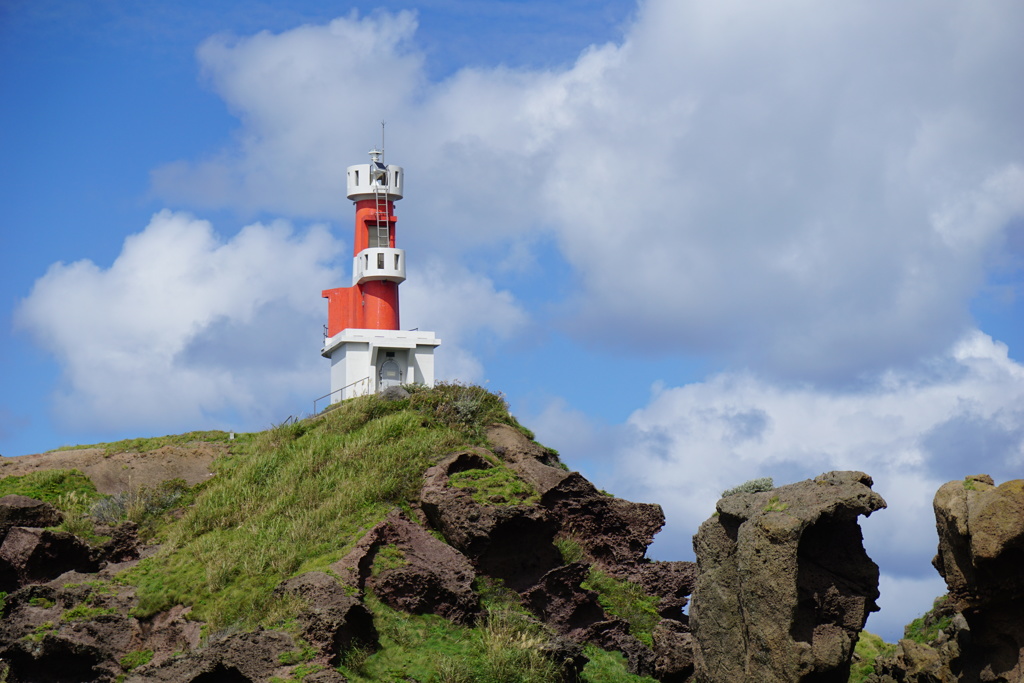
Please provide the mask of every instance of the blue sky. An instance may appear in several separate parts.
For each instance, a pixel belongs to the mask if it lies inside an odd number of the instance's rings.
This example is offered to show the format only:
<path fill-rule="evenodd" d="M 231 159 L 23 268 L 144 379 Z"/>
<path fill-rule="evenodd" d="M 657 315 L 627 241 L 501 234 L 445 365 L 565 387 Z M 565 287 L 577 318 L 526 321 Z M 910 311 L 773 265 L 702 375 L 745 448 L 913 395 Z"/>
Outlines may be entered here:
<path fill-rule="evenodd" d="M 318 292 L 348 283 L 351 207 L 344 196 L 344 167 L 363 162 L 387 120 L 387 159 L 406 168 L 407 194 L 398 206 L 399 238 L 409 257 L 409 279 L 402 287 L 402 324 L 438 332 L 438 373 L 503 391 L 519 417 L 603 489 L 663 505 L 669 522 L 651 550 L 658 559 L 691 559 L 690 537 L 723 489 L 760 475 L 784 484 L 836 468 L 870 473 L 890 506 L 864 522 L 866 546 L 882 569 L 882 610 L 868 625 L 891 639 L 943 589 L 929 562 L 935 543 L 930 497 L 944 481 L 986 471 L 999 481 L 1019 477 L 1024 463 L 1024 134 L 1024 51 L 1016 34 L 1024 8 L 1014 1 L 833 3 L 647 0 L 639 3 L 447 1 L 376 5 L 164 2 L 156 5 L 46 1 L 6 3 L 0 15 L 0 239 L 3 335 L 0 365 L 0 453 L 8 457 L 74 444 L 208 428 L 256 430 L 303 412 L 329 387 L 327 361 L 318 356 L 327 309 Z"/>

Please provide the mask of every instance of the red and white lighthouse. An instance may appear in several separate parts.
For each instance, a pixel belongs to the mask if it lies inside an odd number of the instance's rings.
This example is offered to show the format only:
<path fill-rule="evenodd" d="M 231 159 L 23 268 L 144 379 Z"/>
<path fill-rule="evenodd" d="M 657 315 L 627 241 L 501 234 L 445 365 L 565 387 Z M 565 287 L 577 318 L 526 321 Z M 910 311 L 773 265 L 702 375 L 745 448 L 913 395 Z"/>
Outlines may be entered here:
<path fill-rule="evenodd" d="M 381 150 L 370 151 L 371 163 L 349 166 L 347 170 L 347 197 L 355 203 L 354 253 L 352 286 L 325 290 L 321 293 L 328 301 L 328 324 L 322 355 L 331 359 L 331 402 L 378 391 L 388 386 L 415 383 L 432 386 L 434 382 L 433 351 L 441 343 L 432 332 L 400 330 L 399 285 L 406 279 L 405 251 L 396 247 L 397 218 L 394 213 L 394 202 L 403 198 L 404 174 L 402 167 L 384 164 Z"/>

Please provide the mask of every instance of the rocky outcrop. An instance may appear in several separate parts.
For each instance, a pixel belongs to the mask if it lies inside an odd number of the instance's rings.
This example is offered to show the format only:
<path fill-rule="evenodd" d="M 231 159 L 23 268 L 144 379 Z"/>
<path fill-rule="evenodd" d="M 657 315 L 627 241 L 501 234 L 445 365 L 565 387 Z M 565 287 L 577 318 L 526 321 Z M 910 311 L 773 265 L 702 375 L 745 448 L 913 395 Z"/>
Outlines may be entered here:
<path fill-rule="evenodd" d="M 1024 675 L 1024 570 L 1024 480 L 1009 481 L 997 486 L 986 474 L 944 484 L 936 494 L 933 503 L 939 540 L 938 552 L 933 563 L 946 582 L 950 599 L 956 610 L 962 613 L 970 632 L 970 641 L 951 666 L 959 667 L 965 680 L 1002 681 L 1022 681 Z"/>
<path fill-rule="evenodd" d="M 63 517 L 59 511 L 50 504 L 23 495 L 7 495 L 0 498 L 0 543 L 6 536 L 8 531 L 13 527 L 32 527 L 41 528 L 55 526 L 61 523 Z"/>
<path fill-rule="evenodd" d="M 37 528 L 13 527 L 8 530 L 0 549 L 0 590 L 11 591 L 25 585 L 48 581 L 68 571 L 95 572 L 99 567 L 99 554 L 78 537 L 65 532 L 57 532 Z"/>
<path fill-rule="evenodd" d="M 694 636 L 685 625 L 673 619 L 663 619 L 653 631 L 654 655 L 654 678 L 665 683 L 683 683 L 689 680 L 694 671 Z"/>
<path fill-rule="evenodd" d="M 484 454 L 467 450 L 446 457 L 437 465 L 427 470 L 420 496 L 420 504 L 431 524 L 443 534 L 447 542 L 469 558 L 479 572 L 503 580 L 512 590 L 523 591 L 533 585 L 546 573 L 562 563 L 561 555 L 553 543 L 559 528 L 557 521 L 544 509 L 534 505 L 495 505 L 478 503 L 468 489 L 449 486 L 449 478 L 454 474 L 471 470 L 486 470 L 496 466 Z"/>
<path fill-rule="evenodd" d="M 286 677 L 291 668 L 281 664 L 282 654 L 297 651 L 297 645 L 290 635 L 275 631 L 257 631 L 250 633 L 234 634 L 189 654 L 171 658 L 159 665 L 142 667 L 127 677 L 126 683 L 259 683 L 270 680 L 272 676 Z"/>
<path fill-rule="evenodd" d="M 586 579 L 589 569 L 588 565 L 581 563 L 574 563 L 551 570 L 534 586 L 523 594 L 524 604 L 546 623 L 554 628 L 561 634 L 576 642 L 583 642 L 587 640 L 594 624 L 608 620 L 599 602 L 597 593 L 583 588 L 579 585 Z"/>
<path fill-rule="evenodd" d="M 108 681 L 126 673 L 119 660 L 129 652 L 147 650 L 153 654 L 153 664 L 159 663 L 175 651 L 188 651 L 198 646 L 200 624 L 182 619 L 187 610 L 180 608 L 142 621 L 128 615 L 136 603 L 132 587 L 95 581 L 95 575 L 77 575 L 69 573 L 47 584 L 28 586 L 7 596 L 0 625 L 0 669 L 9 683 L 48 681 Z M 92 580 L 77 582 L 79 576 Z"/>
<path fill-rule="evenodd" d="M 373 615 L 360 599 L 347 594 L 344 588 L 331 576 L 322 572 L 309 572 L 287 580 L 276 589 L 278 594 L 295 596 L 306 606 L 297 613 L 297 619 L 305 639 L 317 648 L 320 660 L 333 666 L 340 665 L 343 654 L 352 647 L 372 651 L 378 649 L 378 634 L 373 623 Z"/>
<path fill-rule="evenodd" d="M 595 564 L 610 574 L 636 581 L 635 575 L 646 562 L 646 550 L 664 524 L 664 516 L 660 505 L 629 502 L 600 491 L 581 475 L 556 466 L 549 452 L 508 425 L 495 425 L 488 430 L 488 438 L 495 446 L 494 451 L 525 481 L 532 485 L 540 496 L 540 505 L 559 521 L 561 535 L 570 536 L 582 545 Z"/>
<path fill-rule="evenodd" d="M 865 554 L 857 518 L 885 507 L 883 499 L 871 490 L 872 479 L 861 472 L 831 472 L 809 480 L 759 493 L 740 493 L 718 500 L 716 516 L 703 523 L 694 539 L 698 572 L 689 621 L 698 645 L 695 652 L 695 676 L 698 681 L 792 682 L 797 681 L 847 681 L 853 647 L 869 613 L 877 610 L 878 568 Z"/>
<path fill-rule="evenodd" d="M 460 624 L 471 624 L 479 612 L 479 602 L 472 585 L 476 575 L 468 559 L 451 546 L 442 542 L 395 510 L 386 519 L 368 532 L 345 558 L 331 567 L 345 584 L 356 587 L 359 591 L 370 590 L 384 603 L 394 608 L 413 614 L 433 613 Z"/>

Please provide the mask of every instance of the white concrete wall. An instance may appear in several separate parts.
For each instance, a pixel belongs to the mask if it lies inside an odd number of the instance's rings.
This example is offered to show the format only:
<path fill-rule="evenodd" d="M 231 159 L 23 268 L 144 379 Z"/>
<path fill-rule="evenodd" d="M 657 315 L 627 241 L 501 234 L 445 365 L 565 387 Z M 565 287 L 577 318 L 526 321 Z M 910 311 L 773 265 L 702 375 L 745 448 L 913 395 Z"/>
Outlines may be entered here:
<path fill-rule="evenodd" d="M 321 354 L 331 359 L 331 401 L 335 402 L 377 391 L 379 367 L 386 358 L 387 351 L 395 351 L 394 358 L 402 370 L 402 380 L 404 384 L 417 383 L 434 386 L 434 349 L 442 342 L 429 331 L 373 330 L 347 329 L 327 340 Z"/>

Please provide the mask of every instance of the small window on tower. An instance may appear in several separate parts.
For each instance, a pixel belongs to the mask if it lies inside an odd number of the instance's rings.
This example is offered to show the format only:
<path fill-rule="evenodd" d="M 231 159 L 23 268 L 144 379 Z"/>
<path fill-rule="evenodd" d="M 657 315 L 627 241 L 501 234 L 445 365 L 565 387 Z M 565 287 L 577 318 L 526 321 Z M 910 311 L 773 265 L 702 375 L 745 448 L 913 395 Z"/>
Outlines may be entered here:
<path fill-rule="evenodd" d="M 399 258 L 400 258 L 398 254 L 395 254 L 394 259 L 394 270 L 398 270 L 399 268 Z"/>
<path fill-rule="evenodd" d="M 360 184 L 359 183 L 359 172 L 357 169 L 355 172 L 354 170 L 355 184 L 356 185 Z"/>
<path fill-rule="evenodd" d="M 387 223 L 367 223 L 368 237 L 367 243 L 369 248 L 389 248 L 390 242 L 389 228 Z"/>
<path fill-rule="evenodd" d="M 377 269 L 382 270 L 384 269 L 384 253 L 377 253 Z"/>

